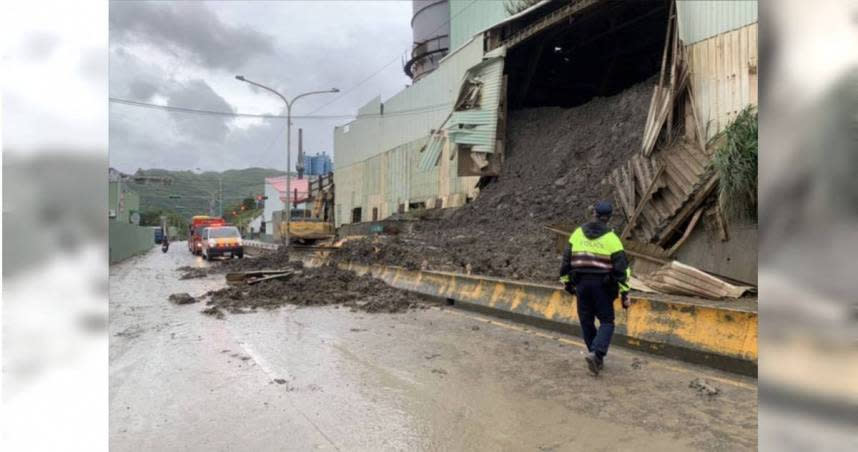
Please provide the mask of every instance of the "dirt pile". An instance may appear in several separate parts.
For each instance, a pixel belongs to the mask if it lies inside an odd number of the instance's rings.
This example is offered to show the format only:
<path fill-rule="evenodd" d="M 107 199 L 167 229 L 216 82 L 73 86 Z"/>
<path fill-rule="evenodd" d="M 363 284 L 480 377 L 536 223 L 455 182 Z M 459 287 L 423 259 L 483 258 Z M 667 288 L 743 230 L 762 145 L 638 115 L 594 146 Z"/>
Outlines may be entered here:
<path fill-rule="evenodd" d="M 289 256 L 288 251 L 279 247 L 277 250 L 264 253 L 252 258 L 236 259 L 225 260 L 211 266 L 211 273 L 217 273 L 238 272 L 254 270 L 287 268 L 290 267 Z"/>
<path fill-rule="evenodd" d="M 169 295 L 168 299 L 170 302 L 179 305 L 190 304 L 198 302 L 198 300 L 187 293 L 177 293 Z"/>
<path fill-rule="evenodd" d="M 353 259 L 360 262 L 454 271 L 542 282 L 556 282 L 561 259 L 554 245 L 555 236 L 542 227 L 553 224 L 579 224 L 589 219 L 588 207 L 600 199 L 612 199 L 611 187 L 600 184 L 609 173 L 639 150 L 654 82 L 653 78 L 612 97 L 594 99 L 586 104 L 569 109 L 551 107 L 510 111 L 506 159 L 501 175 L 492 183 L 485 187 L 473 202 L 435 221 L 424 221 L 418 224 L 414 232 L 393 238 L 387 237 L 350 241 L 334 256 L 338 259 Z M 623 217 L 617 212 L 615 219 Z"/>
<path fill-rule="evenodd" d="M 331 264 L 315 268 L 304 267 L 299 263 L 292 262 L 289 266 L 298 270 L 290 278 L 264 281 L 254 285 L 233 286 L 218 290 L 208 292 L 207 308 L 204 313 L 222 318 L 225 312 L 234 313 L 254 312 L 258 309 L 275 309 L 285 305 L 313 306 L 334 305 L 343 305 L 366 312 L 382 312 L 395 313 L 426 306 L 416 303 L 413 295 L 388 286 L 383 282 L 370 276 L 359 276 L 350 271 L 342 270 Z"/>
<path fill-rule="evenodd" d="M 183 266 L 176 269 L 176 270 L 183 273 L 179 278 L 180 280 L 184 280 L 202 278 L 206 277 L 209 273 L 209 269 L 205 268 L 187 266 Z"/>
<path fill-rule="evenodd" d="M 718 395 L 721 391 L 716 387 L 714 386 L 706 380 L 701 378 L 696 378 L 689 383 L 689 387 L 696 390 L 700 394 L 705 396 L 712 397 Z"/>

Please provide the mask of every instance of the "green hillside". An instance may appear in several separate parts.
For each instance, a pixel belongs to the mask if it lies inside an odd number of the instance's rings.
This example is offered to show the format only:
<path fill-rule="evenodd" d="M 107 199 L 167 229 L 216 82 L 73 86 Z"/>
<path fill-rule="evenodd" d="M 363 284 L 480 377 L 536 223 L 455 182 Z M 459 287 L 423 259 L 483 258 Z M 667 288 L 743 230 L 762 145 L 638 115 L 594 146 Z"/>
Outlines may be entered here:
<path fill-rule="evenodd" d="M 248 168 L 239 170 L 228 170 L 222 173 L 213 172 L 196 173 L 191 171 L 172 171 L 159 169 L 139 170 L 136 175 L 168 177 L 172 179 L 172 183 L 168 185 L 153 183 L 129 183 L 128 187 L 140 195 L 141 212 L 151 212 L 155 211 L 174 212 L 187 219 L 194 215 L 209 215 L 211 200 L 215 199 L 214 206 L 215 214 L 219 214 L 219 176 L 222 174 L 223 182 L 223 198 L 224 210 L 241 203 L 242 199 L 264 194 L 264 178 L 283 175 L 282 171 L 263 168 Z"/>

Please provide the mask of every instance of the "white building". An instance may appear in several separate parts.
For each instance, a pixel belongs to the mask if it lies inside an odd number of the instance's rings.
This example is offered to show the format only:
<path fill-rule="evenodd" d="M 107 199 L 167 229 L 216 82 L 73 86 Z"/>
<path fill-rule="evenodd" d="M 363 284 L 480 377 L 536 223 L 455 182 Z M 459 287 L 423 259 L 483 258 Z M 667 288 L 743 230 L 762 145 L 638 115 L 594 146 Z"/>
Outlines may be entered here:
<path fill-rule="evenodd" d="M 262 220 L 266 225 L 266 233 L 270 233 L 271 229 L 268 225 L 272 222 L 274 212 L 284 210 L 287 198 L 286 183 L 286 176 L 270 177 L 265 179 L 265 188 L 264 192 L 265 198 Z M 297 191 L 297 197 L 295 197 L 300 203 L 297 208 L 302 209 L 306 207 L 304 201 L 308 195 L 308 185 L 309 181 L 306 177 L 302 179 L 293 176 L 290 182 L 293 198 Z"/>

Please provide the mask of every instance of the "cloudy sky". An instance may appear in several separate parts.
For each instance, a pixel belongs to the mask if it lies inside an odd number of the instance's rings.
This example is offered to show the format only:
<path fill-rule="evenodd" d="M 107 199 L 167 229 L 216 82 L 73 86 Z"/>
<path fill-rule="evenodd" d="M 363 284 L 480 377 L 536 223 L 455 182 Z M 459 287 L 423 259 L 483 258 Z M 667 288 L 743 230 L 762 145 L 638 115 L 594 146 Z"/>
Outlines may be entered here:
<path fill-rule="evenodd" d="M 339 88 L 341 93 L 302 97 L 293 107 L 292 116 L 328 116 L 323 118 L 293 119 L 293 167 L 297 153 L 297 128 L 304 128 L 304 150 L 310 153 L 333 151 L 333 126 L 346 123 L 357 108 L 379 94 L 387 99 L 411 81 L 402 72 L 401 61 L 411 44 L 411 1 L 401 1 L 175 2 L 127 1 L 109 3 L 109 92 L 111 97 L 155 104 L 210 110 L 258 114 L 286 114 L 283 102 L 274 95 L 234 79 L 236 73 L 276 89 L 288 97 L 307 91 Z M 127 172 L 151 168 L 215 170 L 256 166 L 285 168 L 285 119 L 242 118 L 184 113 L 110 103 L 110 165 Z"/>

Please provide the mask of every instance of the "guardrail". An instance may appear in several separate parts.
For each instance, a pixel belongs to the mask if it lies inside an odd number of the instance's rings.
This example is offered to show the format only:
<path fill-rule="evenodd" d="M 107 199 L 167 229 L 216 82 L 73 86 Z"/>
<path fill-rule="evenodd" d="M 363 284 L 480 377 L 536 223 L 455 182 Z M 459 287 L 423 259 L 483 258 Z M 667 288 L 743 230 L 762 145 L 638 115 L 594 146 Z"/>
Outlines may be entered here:
<path fill-rule="evenodd" d="M 254 240 L 243 240 L 243 245 L 247 247 L 255 248 L 274 251 L 278 249 L 280 245 L 278 244 L 265 242 Z"/>
<path fill-rule="evenodd" d="M 619 299 L 615 301 L 615 343 L 631 348 L 747 375 L 756 376 L 758 356 L 757 345 L 758 326 L 756 309 L 736 303 L 732 307 L 729 302 L 683 301 L 641 294 L 632 296 L 632 307 L 627 310 L 622 309 Z M 411 271 L 403 268 L 349 263 L 338 266 L 362 274 L 369 274 L 394 287 L 434 297 L 446 299 L 462 307 L 570 334 L 580 335 L 575 298 L 559 287 L 471 275 L 436 271 Z"/>
<path fill-rule="evenodd" d="M 622 309 L 620 301 L 615 299 L 615 344 L 639 350 L 746 375 L 756 376 L 758 361 L 758 315 L 755 303 L 746 301 L 713 301 L 635 293 L 632 297 L 632 306 L 627 310 Z M 538 284 L 483 276 L 428 270 L 410 270 L 399 267 L 350 263 L 339 263 L 340 268 L 375 277 L 393 287 L 428 296 L 444 299 L 460 307 L 568 334 L 581 335 L 577 317 L 576 298 L 568 294 L 558 285 Z M 326 262 L 330 250 L 307 247 L 295 256 L 309 266 L 318 266 Z"/>

